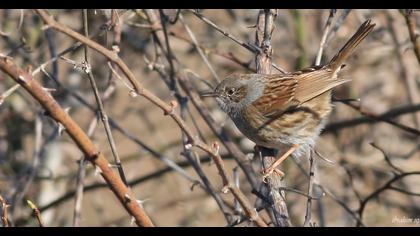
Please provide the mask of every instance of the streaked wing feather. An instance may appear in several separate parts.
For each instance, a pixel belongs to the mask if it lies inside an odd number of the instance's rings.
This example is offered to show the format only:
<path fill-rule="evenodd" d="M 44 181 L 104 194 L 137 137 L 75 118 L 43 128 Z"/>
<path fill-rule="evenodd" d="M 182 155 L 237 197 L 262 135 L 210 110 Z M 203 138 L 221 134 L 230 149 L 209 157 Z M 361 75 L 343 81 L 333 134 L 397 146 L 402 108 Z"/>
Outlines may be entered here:
<path fill-rule="evenodd" d="M 264 90 L 264 94 L 256 101 L 253 104 L 263 116 L 269 117 L 279 114 L 291 107 L 299 105 L 318 96 L 334 87 L 347 82 L 351 80 L 333 78 L 333 72 L 327 68 L 322 69 L 316 68 L 316 70 L 309 68 L 291 74 L 272 75 L 268 78 L 270 82 L 266 86 Z"/>
<path fill-rule="evenodd" d="M 298 84 L 295 94 L 295 99 L 302 103 L 312 99 L 333 88 L 339 85 L 351 81 L 347 79 L 333 78 L 333 72 L 329 69 L 325 69 L 317 70 L 312 72 L 304 73 L 297 76 Z"/>
<path fill-rule="evenodd" d="M 277 113 L 280 111 L 285 110 L 294 97 L 298 82 L 295 76 L 288 74 L 283 74 L 281 75 L 272 75 L 268 77 L 269 82 L 267 83 L 263 94 L 253 105 L 264 115 L 269 116 L 270 114 Z M 281 80 L 281 83 L 277 82 Z"/>

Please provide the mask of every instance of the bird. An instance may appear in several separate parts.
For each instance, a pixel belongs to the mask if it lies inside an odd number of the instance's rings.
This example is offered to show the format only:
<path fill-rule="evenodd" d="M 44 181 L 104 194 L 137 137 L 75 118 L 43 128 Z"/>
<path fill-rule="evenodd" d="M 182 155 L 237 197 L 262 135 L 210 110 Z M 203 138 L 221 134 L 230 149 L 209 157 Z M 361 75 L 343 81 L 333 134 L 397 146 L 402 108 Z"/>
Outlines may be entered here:
<path fill-rule="evenodd" d="M 305 68 L 294 72 L 289 72 L 282 74 L 245 74 L 235 73 L 228 76 L 217 85 L 213 91 L 202 94 L 203 97 L 215 97 L 220 108 L 231 118 L 238 129 L 249 139 L 259 146 L 279 150 L 287 150 L 267 168 L 262 171 L 264 180 L 275 171 L 282 176 L 285 174 L 276 168 L 289 156 L 298 157 L 313 149 L 316 141 L 326 124 L 328 117 L 332 110 L 331 90 L 335 87 L 350 81 L 349 79 L 341 78 L 337 75 L 345 65 L 344 63 L 354 51 L 357 46 L 362 42 L 373 29 L 375 25 L 369 18 L 359 28 L 331 60 L 327 64 Z"/>

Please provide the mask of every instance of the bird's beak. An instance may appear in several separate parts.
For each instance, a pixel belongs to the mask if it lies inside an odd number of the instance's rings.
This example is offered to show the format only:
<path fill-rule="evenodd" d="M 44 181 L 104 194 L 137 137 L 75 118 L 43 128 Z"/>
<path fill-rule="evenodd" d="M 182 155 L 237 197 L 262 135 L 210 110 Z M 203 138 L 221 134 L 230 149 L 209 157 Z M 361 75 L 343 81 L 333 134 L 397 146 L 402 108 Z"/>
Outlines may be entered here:
<path fill-rule="evenodd" d="M 209 91 L 211 92 L 206 92 L 200 93 L 200 97 L 217 97 L 218 95 L 213 91 Z"/>

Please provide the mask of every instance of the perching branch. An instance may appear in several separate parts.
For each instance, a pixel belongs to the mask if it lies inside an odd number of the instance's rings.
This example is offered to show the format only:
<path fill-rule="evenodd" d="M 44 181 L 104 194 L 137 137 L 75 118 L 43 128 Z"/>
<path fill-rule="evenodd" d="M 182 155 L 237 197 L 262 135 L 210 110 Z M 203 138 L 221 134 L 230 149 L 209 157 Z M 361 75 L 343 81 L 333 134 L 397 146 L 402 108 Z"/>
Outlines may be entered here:
<path fill-rule="evenodd" d="M 271 69 L 272 65 L 271 60 L 273 49 L 272 51 L 271 41 L 272 33 L 274 29 L 274 20 L 277 14 L 276 10 L 268 9 L 260 10 L 257 21 L 256 38 L 256 46 L 263 49 L 257 53 L 256 58 L 257 73 L 264 74 L 271 74 Z M 272 173 L 267 179 L 268 196 L 265 196 L 271 201 L 271 209 L 273 214 L 270 214 L 275 225 L 280 226 L 290 226 L 290 222 L 285 197 L 285 192 L 279 189 L 282 185 L 281 177 Z M 264 148 L 262 152 L 262 164 L 263 168 L 270 166 L 273 161 L 273 156 L 264 151 Z"/>

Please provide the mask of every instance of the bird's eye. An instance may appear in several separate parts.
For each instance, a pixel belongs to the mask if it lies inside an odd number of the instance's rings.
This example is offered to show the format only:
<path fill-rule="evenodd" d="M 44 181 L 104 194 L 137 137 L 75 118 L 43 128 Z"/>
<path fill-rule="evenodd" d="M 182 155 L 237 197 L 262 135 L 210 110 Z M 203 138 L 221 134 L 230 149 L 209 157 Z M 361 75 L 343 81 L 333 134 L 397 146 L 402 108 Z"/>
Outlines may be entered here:
<path fill-rule="evenodd" d="M 233 88 L 231 88 L 227 90 L 227 94 L 229 95 L 233 95 L 235 91 L 235 89 Z"/>

